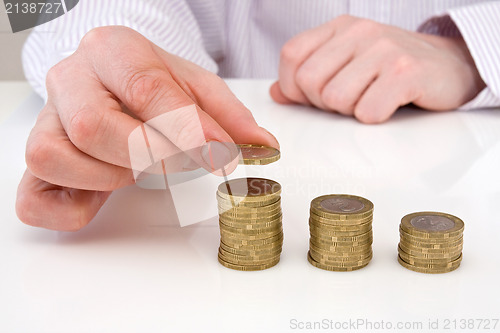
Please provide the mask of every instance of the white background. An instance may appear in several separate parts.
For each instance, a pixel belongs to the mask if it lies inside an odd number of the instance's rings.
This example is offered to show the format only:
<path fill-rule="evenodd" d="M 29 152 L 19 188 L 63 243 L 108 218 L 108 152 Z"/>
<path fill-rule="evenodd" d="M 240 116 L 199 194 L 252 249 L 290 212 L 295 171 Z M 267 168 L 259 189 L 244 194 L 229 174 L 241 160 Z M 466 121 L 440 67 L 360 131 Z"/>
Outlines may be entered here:
<path fill-rule="evenodd" d="M 408 109 L 399 112 L 386 124 L 374 126 L 362 125 L 352 119 L 299 106 L 280 106 L 272 103 L 267 92 L 270 81 L 229 81 L 231 88 L 253 112 L 258 122 L 276 135 L 281 144 L 282 159 L 273 165 L 248 169 L 248 174 L 277 180 L 283 186 L 284 242 L 281 262 L 273 268 L 258 272 L 239 272 L 222 267 L 217 261 L 219 232 L 216 218 L 185 228 L 179 228 L 170 196 L 166 191 L 142 189 L 134 186 L 115 192 L 92 223 L 77 233 L 54 232 L 26 226 L 17 219 L 14 208 L 16 188 L 24 169 L 24 144 L 41 104 L 37 98 L 29 98 L 0 126 L 1 198 L 0 249 L 0 332 L 277 332 L 298 331 L 292 323 L 327 320 L 338 322 L 365 319 L 377 325 L 395 325 L 399 322 L 422 322 L 423 332 L 428 331 L 428 320 L 438 321 L 442 331 L 445 320 L 462 319 L 500 319 L 500 295 L 499 222 L 500 113 L 496 110 L 436 114 Z M 374 203 L 374 259 L 365 269 L 347 273 L 322 271 L 307 263 L 309 203 L 314 197 L 329 193 L 348 193 L 364 196 Z M 465 220 L 463 263 L 457 271 L 440 275 L 426 275 L 407 270 L 397 263 L 398 224 L 406 213 L 433 209 L 453 214 Z M 10 97 L 27 87 L 5 86 Z M 21 100 L 7 97 L 6 105 L 20 104 Z M 458 332 L 451 323 L 449 332 Z M 190 202 L 190 193 L 185 193 L 185 200 Z"/>

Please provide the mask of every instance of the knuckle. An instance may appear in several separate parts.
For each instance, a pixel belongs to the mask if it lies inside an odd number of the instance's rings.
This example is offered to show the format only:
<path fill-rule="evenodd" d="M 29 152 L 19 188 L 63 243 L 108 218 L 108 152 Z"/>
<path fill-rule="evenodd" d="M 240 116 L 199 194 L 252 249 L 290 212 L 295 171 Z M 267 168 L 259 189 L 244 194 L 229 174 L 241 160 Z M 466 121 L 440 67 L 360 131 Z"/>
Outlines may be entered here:
<path fill-rule="evenodd" d="M 367 34 L 371 36 L 376 35 L 380 32 L 382 26 L 378 23 L 374 21 L 366 19 L 358 19 L 351 24 L 350 31 L 351 33 L 361 35 L 367 35 Z"/>
<path fill-rule="evenodd" d="M 87 105 L 83 105 L 73 112 L 73 116 L 69 120 L 68 128 L 66 129 L 68 136 L 74 145 L 83 151 L 87 151 L 97 139 L 95 138 L 106 130 L 102 127 L 105 127 L 102 114 L 91 109 L 91 107 Z"/>
<path fill-rule="evenodd" d="M 200 91 L 206 91 L 215 93 L 222 91 L 228 91 L 229 89 L 227 85 L 224 80 L 214 73 L 209 71 L 201 70 L 196 70 L 196 72 L 193 72 L 193 75 L 196 79 L 191 82 L 187 83 L 178 83 L 182 89 L 191 99 L 196 100 L 196 94 L 193 92 Z"/>
<path fill-rule="evenodd" d="M 162 91 L 162 83 L 163 83 L 159 74 L 156 70 L 151 70 L 135 70 L 124 80 L 124 97 L 126 102 L 130 104 L 134 108 L 142 109 L 152 103 L 159 96 Z"/>
<path fill-rule="evenodd" d="M 124 58 L 128 57 L 128 53 L 132 51 L 132 47 L 139 48 L 145 40 L 145 38 L 133 29 L 123 26 L 106 26 L 94 28 L 89 31 L 82 37 L 76 53 L 81 53 L 92 58 L 103 58 L 103 53 L 111 57 L 115 57 L 117 62 L 124 61 Z"/>
<path fill-rule="evenodd" d="M 173 142 L 176 146 L 184 148 L 194 146 L 200 146 L 203 142 L 192 142 L 204 137 L 203 134 L 198 132 L 203 130 L 202 129 L 200 121 L 197 113 L 189 112 L 185 112 L 180 115 L 176 117 L 174 126 L 172 128 L 172 133 L 168 136 L 171 137 Z"/>
<path fill-rule="evenodd" d="M 398 56 L 397 56 L 393 62 L 393 67 L 395 74 L 399 75 L 400 74 L 406 73 L 410 73 L 414 71 L 418 65 L 417 59 L 412 56 L 408 54 L 402 54 Z"/>
<path fill-rule="evenodd" d="M 324 89 L 321 95 L 321 100 L 327 107 L 337 111 L 343 111 L 348 108 L 349 104 L 349 100 L 346 93 L 344 93 L 339 87 L 334 89 Z"/>
<path fill-rule="evenodd" d="M 41 132 L 36 135 L 29 138 L 27 145 L 25 158 L 27 166 L 33 175 L 37 176 L 45 174 L 50 167 L 50 164 L 52 160 L 53 148 L 51 143 L 52 141 L 48 134 Z"/>
<path fill-rule="evenodd" d="M 340 15 L 336 18 L 337 20 L 350 21 L 358 19 L 356 17 L 349 14 L 343 14 L 341 15 Z"/>
<path fill-rule="evenodd" d="M 290 40 L 284 44 L 281 50 L 280 55 L 280 61 L 284 64 L 286 65 L 293 64 L 299 61 L 298 45 L 298 38 L 296 37 Z"/>
<path fill-rule="evenodd" d="M 334 25 L 338 24 L 342 25 L 349 24 L 356 21 L 360 20 L 360 19 L 354 16 L 347 14 L 343 14 L 338 16 L 330 22 L 330 23 Z"/>
<path fill-rule="evenodd" d="M 398 46 L 394 40 L 390 38 L 386 37 L 379 37 L 374 44 L 375 49 L 385 53 L 392 53 L 397 52 Z"/>
<path fill-rule="evenodd" d="M 296 76 L 296 80 L 299 85 L 304 88 L 309 90 L 314 88 L 317 84 L 316 80 L 317 76 L 314 71 L 309 67 L 311 66 L 301 66 L 297 71 Z"/>
<path fill-rule="evenodd" d="M 49 93 L 58 89 L 60 83 L 65 75 L 70 72 L 71 68 L 70 62 L 71 62 L 70 58 L 66 58 L 50 68 L 47 73 L 46 78 L 46 86 Z"/>
<path fill-rule="evenodd" d="M 91 49 L 96 46 L 105 45 L 115 38 L 117 31 L 122 27 L 114 26 L 105 26 L 103 27 L 97 27 L 92 29 L 86 33 L 83 37 L 80 42 L 80 48 L 89 48 Z"/>

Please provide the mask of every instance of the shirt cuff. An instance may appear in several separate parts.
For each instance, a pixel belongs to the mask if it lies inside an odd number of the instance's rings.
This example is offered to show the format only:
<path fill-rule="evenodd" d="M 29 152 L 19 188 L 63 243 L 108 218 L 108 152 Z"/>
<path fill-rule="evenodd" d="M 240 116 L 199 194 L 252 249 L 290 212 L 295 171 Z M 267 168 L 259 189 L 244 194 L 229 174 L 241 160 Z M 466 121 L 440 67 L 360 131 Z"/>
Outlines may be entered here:
<path fill-rule="evenodd" d="M 500 17 L 500 3 L 496 2 L 486 2 L 480 4 L 469 6 L 456 8 L 448 10 L 447 14 L 442 16 L 433 17 L 425 22 L 419 27 L 418 31 L 424 33 L 448 37 L 462 37 L 467 45 L 473 59 L 481 77 L 487 86 L 472 100 L 461 106 L 460 109 L 472 109 L 494 107 L 500 106 L 500 63 L 497 61 L 500 56 L 500 24 L 498 24 Z"/>

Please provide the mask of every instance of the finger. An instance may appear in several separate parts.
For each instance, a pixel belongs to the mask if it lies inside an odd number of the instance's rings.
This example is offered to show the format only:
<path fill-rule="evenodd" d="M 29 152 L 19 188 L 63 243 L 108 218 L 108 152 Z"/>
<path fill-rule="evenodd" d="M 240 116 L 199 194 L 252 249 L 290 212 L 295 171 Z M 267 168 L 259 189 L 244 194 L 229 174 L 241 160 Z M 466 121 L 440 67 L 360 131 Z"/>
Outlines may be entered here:
<path fill-rule="evenodd" d="M 224 81 L 218 76 L 203 69 L 194 64 L 174 55 L 169 54 L 155 45 L 154 50 L 161 58 L 176 82 L 181 86 L 185 85 L 189 89 L 185 89 L 190 97 L 231 136 L 234 141 L 238 143 L 250 143 L 261 144 L 274 147 L 279 148 L 279 144 L 274 136 L 266 130 L 258 126 L 258 125 L 249 109 L 242 104 L 231 91 Z"/>
<path fill-rule="evenodd" d="M 81 151 L 99 160 L 122 167 L 128 168 L 141 166 L 141 171 L 155 162 L 180 153 L 179 149 L 161 134 L 149 127 L 143 128 L 143 122 L 124 113 L 120 104 L 101 83 L 99 83 L 87 69 L 75 67 L 66 60 L 51 68 L 49 72 L 47 85 L 51 101 L 57 111 L 63 127 L 72 143 Z M 152 162 L 146 146 L 153 147 L 154 151 Z M 144 136 L 143 129 L 147 132 L 147 144 Z M 77 81 L 73 77 L 79 77 L 82 79 Z M 129 155 L 133 150 L 134 156 Z M 134 166 L 130 165 L 133 160 Z M 140 132 L 138 136 L 135 132 Z"/>
<path fill-rule="evenodd" d="M 398 75 L 393 72 L 386 72 L 376 79 L 369 87 L 363 95 L 355 107 L 354 116 L 363 123 L 380 123 L 386 121 L 399 107 L 410 103 L 418 97 L 418 92 L 412 79 L 404 76 Z"/>
<path fill-rule="evenodd" d="M 130 29 L 121 28 L 95 29 L 86 35 L 84 46 L 93 39 L 92 48 L 83 48 L 82 52 L 87 52 L 92 66 L 99 80 L 143 122 L 155 122 L 153 127 L 182 151 L 186 152 L 200 165 L 210 170 L 214 167 L 207 160 L 201 148 L 196 152 L 195 147 L 203 147 L 209 142 L 219 142 L 226 147 L 226 152 L 220 156 L 233 158 L 229 161 L 224 161 L 231 170 L 237 164 L 234 144 L 231 138 L 220 125 L 203 111 L 195 103 L 175 81 L 153 50 L 150 42 L 142 36 Z M 107 54 L 105 59 L 100 55 Z M 109 64 L 110 58 L 114 62 Z"/>
<path fill-rule="evenodd" d="M 293 104 L 294 102 L 286 97 L 281 90 L 278 80 L 271 85 L 269 92 L 271 97 L 276 103 L 283 104 Z"/>
<path fill-rule="evenodd" d="M 321 98 L 321 92 L 329 80 L 331 80 L 341 69 L 351 61 L 354 56 L 355 44 L 349 37 L 338 37 L 330 40 L 316 50 L 297 70 L 295 78 L 297 85 L 312 104 L 321 109 L 327 109 Z"/>
<path fill-rule="evenodd" d="M 354 112 L 354 108 L 360 98 L 379 73 L 383 59 L 378 55 L 366 52 L 361 55 L 356 57 L 341 69 L 322 89 L 320 98 L 326 109 L 335 111 L 345 115 L 352 116 Z"/>
<path fill-rule="evenodd" d="M 294 37 L 283 46 L 280 56 L 279 71 L 279 82 L 280 90 L 287 99 L 297 103 L 306 104 L 310 104 L 310 102 L 299 87 L 295 81 L 298 68 L 302 65 L 304 61 L 308 58 L 322 45 L 327 41 L 334 36 L 335 31 L 333 21 L 332 21 L 302 33 Z"/>
<path fill-rule="evenodd" d="M 55 110 L 49 105 L 43 109 L 29 137 L 26 152 L 26 161 L 31 174 L 49 183 L 56 185 L 87 190 L 110 191 L 134 183 L 131 170 L 100 161 L 78 150 L 67 137 Z"/>
<path fill-rule="evenodd" d="M 37 178 L 27 169 L 17 190 L 16 211 L 18 216 L 21 221 L 32 226 L 41 227 L 53 230 L 68 231 L 76 231 L 88 224 L 97 213 L 112 192 L 89 191 L 66 188 L 50 184 Z"/>

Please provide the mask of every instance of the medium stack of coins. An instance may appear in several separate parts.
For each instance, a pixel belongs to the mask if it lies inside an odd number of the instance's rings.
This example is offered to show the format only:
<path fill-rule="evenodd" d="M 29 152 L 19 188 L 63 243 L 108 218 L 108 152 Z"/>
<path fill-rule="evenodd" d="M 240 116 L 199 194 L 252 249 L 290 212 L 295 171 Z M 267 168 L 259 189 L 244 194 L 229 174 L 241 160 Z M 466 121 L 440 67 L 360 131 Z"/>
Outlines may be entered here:
<path fill-rule="evenodd" d="M 267 269 L 275 265 L 279 262 L 282 249 L 283 237 L 281 203 L 281 186 L 275 181 L 259 178 L 242 178 L 228 181 L 219 185 L 217 193 L 219 216 L 219 221 L 221 238 L 218 256 L 219 262 L 226 267 L 243 271 L 250 271 Z"/>
<path fill-rule="evenodd" d="M 308 254 L 308 260 L 313 266 L 330 271 L 351 271 L 366 267 L 372 258 L 372 247 L 373 237 L 372 233 L 373 205 L 370 201 L 361 197 L 349 195 L 325 195 L 314 199 L 311 203 L 309 226 L 310 226 L 310 248 Z"/>
<path fill-rule="evenodd" d="M 424 273 L 444 273 L 452 271 L 459 267 L 462 259 L 463 237 L 464 224 L 462 220 L 452 215 L 443 213 L 433 212 L 420 212 L 407 215 L 403 217 L 400 226 L 400 242 L 398 248 L 398 260 L 401 265 L 411 270 Z"/>

